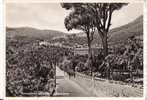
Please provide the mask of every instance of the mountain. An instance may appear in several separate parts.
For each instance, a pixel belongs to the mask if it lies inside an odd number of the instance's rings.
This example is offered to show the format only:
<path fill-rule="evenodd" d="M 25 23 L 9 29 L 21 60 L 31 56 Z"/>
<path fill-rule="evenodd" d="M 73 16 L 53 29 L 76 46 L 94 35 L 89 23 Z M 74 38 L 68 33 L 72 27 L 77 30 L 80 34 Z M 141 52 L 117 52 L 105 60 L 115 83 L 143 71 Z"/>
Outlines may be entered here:
<path fill-rule="evenodd" d="M 143 40 L 143 17 L 142 15 L 140 16 L 133 21 L 125 25 L 115 28 L 114 28 L 109 31 L 108 38 L 108 42 L 111 44 L 115 44 L 126 41 L 129 37 L 133 36 L 138 37 L 142 40 Z M 97 32 L 96 32 L 94 37 L 93 44 L 99 44 L 101 43 L 101 39 Z M 86 35 L 85 37 L 81 37 L 81 39 L 84 38 L 86 38 Z M 79 33 L 82 34 L 84 33 Z"/>
<path fill-rule="evenodd" d="M 121 42 L 125 41 L 128 37 L 132 36 L 136 36 L 134 37 L 139 36 L 142 40 L 143 38 L 143 16 L 139 16 L 138 18 L 131 22 L 125 25 L 121 26 L 117 28 L 115 28 L 111 30 L 110 29 L 109 35 L 110 37 L 108 41 L 113 42 L 123 41 Z"/>
<path fill-rule="evenodd" d="M 65 33 L 53 30 L 41 30 L 33 28 L 27 27 L 13 28 L 7 27 L 6 30 L 6 34 L 7 32 L 6 36 L 9 37 L 14 37 L 18 36 L 22 37 L 20 36 L 31 38 L 41 39 L 46 40 L 50 40 L 54 37 L 58 36 L 62 36 L 66 34 Z"/>
<path fill-rule="evenodd" d="M 67 34 L 62 32 L 51 30 L 41 30 L 27 27 L 15 28 L 8 28 L 7 26 L 6 31 L 7 29 L 7 33 L 6 35 L 10 37 L 17 36 L 24 36 L 34 38 L 45 40 L 56 42 L 61 42 L 72 45 L 77 44 L 87 44 L 87 39 L 85 33 L 80 32 L 80 33 Z M 139 16 L 138 18 L 131 22 L 127 24 L 110 30 L 109 34 L 108 35 L 108 42 L 114 44 L 116 44 L 120 42 L 123 42 L 131 36 L 139 36 L 142 40 L 143 38 L 143 16 Z M 92 45 L 93 44 L 99 44 L 101 43 L 101 39 L 97 32 L 96 31 Z"/>

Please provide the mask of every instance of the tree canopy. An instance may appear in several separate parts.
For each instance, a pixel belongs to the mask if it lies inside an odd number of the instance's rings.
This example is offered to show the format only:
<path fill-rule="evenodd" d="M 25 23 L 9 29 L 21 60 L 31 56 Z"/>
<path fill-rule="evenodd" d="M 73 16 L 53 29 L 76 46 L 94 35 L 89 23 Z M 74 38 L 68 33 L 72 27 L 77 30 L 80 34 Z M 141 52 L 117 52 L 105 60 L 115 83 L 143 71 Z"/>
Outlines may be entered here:
<path fill-rule="evenodd" d="M 82 29 L 83 31 L 83 26 L 87 26 L 92 28 L 90 29 L 94 29 L 96 28 L 102 40 L 102 42 L 104 50 L 104 54 L 106 55 L 108 54 L 108 50 L 107 35 L 109 31 L 111 24 L 112 15 L 115 10 L 119 10 L 120 9 L 125 5 L 127 5 L 127 3 L 62 3 L 61 6 L 66 9 L 68 10 L 72 10 L 72 11 L 65 19 L 65 25 L 68 30 L 70 30 L 74 28 L 77 29 Z"/>

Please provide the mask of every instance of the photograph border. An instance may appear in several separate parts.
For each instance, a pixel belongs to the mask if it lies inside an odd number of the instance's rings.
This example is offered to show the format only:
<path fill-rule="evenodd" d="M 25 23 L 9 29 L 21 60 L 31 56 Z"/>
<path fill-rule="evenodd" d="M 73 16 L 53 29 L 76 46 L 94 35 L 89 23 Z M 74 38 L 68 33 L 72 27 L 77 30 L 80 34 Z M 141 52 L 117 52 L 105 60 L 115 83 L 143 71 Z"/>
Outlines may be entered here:
<path fill-rule="evenodd" d="M 145 61 L 147 58 L 146 52 L 147 50 L 147 35 L 145 34 L 147 31 L 147 20 L 145 20 L 147 16 L 147 5 L 145 6 L 144 7 L 144 13 L 143 17 L 144 21 L 144 34 L 143 32 L 144 40 L 143 39 L 144 47 L 144 89 L 144 93 L 143 97 L 6 97 L 6 93 L 5 89 L 6 85 L 6 76 L 5 77 L 6 72 L 5 61 L 5 56 L 6 38 L 5 40 L 6 34 L 6 29 L 5 31 L 6 25 L 6 3 L 18 3 L 18 1 L 20 1 L 19 3 L 52 3 L 69 2 L 112 2 L 119 3 L 117 2 L 134 3 L 144 3 L 145 5 L 145 0 L 127 0 L 71 0 L 73 1 L 69 0 L 38 0 L 31 1 L 25 0 L 21 1 L 19 0 L 7 0 L 3 2 L 2 3 L 2 7 L 4 10 L 2 12 L 2 16 L 4 13 L 4 16 L 2 22 L 3 26 L 2 31 L 2 36 L 0 38 L 1 44 L 3 44 L 0 48 L 4 48 L 1 50 L 1 54 L 3 54 L 0 56 L 2 61 L 1 64 L 1 68 L 0 70 L 4 70 L 0 73 L 1 77 L 0 78 L 3 80 L 0 80 L 0 81 L 4 83 L 4 84 L 0 85 L 1 86 L 0 88 L 4 91 L 1 96 L 5 98 L 5 100 L 75 100 L 73 99 L 82 100 L 89 100 L 87 99 L 95 100 L 99 99 L 100 100 L 131 100 L 145 100 L 145 94 L 147 94 L 145 90 L 145 89 L 147 85 L 146 81 L 147 81 L 146 77 L 147 75 L 147 71 L 145 67 L 147 64 L 147 62 Z M 5 78 L 3 78 L 4 76 Z M 5 79 L 5 83 L 4 82 Z"/>

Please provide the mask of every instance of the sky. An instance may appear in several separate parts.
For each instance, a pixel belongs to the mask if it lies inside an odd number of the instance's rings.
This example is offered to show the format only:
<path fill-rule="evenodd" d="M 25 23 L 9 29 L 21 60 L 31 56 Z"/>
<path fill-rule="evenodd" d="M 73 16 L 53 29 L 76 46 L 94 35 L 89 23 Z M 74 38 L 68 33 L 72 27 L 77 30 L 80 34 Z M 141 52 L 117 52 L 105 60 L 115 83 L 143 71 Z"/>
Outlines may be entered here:
<path fill-rule="evenodd" d="M 80 32 L 76 30 L 73 30 L 69 32 L 66 29 L 64 25 L 64 19 L 69 13 L 70 12 L 66 10 L 61 7 L 60 3 L 7 3 L 6 6 L 6 25 L 9 27 L 31 27 L 41 29 L 48 29 L 61 31 L 66 33 L 70 33 Z M 140 3 L 131 3 L 126 6 L 125 6 L 120 10 L 114 12 L 113 15 L 112 20 L 112 24 L 111 28 L 119 27 L 120 26 L 128 23 L 132 21 L 138 17 L 143 14 L 143 5 Z"/>

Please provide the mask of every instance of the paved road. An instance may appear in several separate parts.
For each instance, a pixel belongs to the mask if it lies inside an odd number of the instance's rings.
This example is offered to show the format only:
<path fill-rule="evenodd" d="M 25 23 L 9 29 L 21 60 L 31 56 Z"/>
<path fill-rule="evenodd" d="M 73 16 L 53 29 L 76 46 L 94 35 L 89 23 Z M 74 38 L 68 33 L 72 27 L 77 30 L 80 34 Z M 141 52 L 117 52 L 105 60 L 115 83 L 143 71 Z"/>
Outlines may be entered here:
<path fill-rule="evenodd" d="M 57 79 L 56 84 L 57 82 L 57 87 L 56 91 L 55 96 L 60 97 L 91 97 L 94 96 L 83 88 L 81 87 L 76 83 L 69 79 L 68 80 L 68 76 L 63 73 L 65 72 L 61 71 L 57 66 L 56 71 L 56 75 Z"/>

